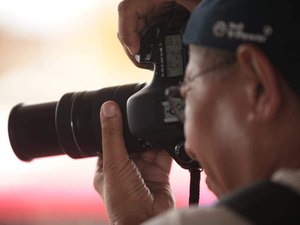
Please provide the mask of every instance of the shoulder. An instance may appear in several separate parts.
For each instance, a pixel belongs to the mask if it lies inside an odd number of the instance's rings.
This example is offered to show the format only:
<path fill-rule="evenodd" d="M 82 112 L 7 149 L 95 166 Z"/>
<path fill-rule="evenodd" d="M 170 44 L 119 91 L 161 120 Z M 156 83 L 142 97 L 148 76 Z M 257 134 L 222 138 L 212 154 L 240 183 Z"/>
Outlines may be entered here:
<path fill-rule="evenodd" d="M 270 181 L 259 182 L 242 189 L 223 199 L 215 206 L 204 208 L 200 208 L 194 207 L 185 209 L 171 210 L 147 222 L 143 225 L 157 225 L 162 224 L 166 225 L 170 224 L 175 225 L 182 225 L 184 224 L 195 225 L 200 223 L 208 225 L 214 225 L 229 224 L 233 225 L 237 224 L 242 225 L 248 225 L 253 224 L 248 221 L 264 221 L 268 218 L 272 218 L 276 220 L 280 217 L 278 223 L 283 217 L 286 221 L 290 218 L 293 220 L 298 211 L 299 201 L 297 196 L 300 192 L 300 169 L 294 170 L 280 170 L 273 175 Z M 277 204 L 279 202 L 287 204 Z"/>
<path fill-rule="evenodd" d="M 300 169 L 294 170 L 280 170 L 274 174 L 270 180 L 261 180 L 253 183 L 241 188 L 233 193 L 223 197 L 222 197 L 217 205 L 229 208 L 245 218 L 255 224 L 299 224 L 300 218 L 299 210 L 300 204 Z"/>
<path fill-rule="evenodd" d="M 248 222 L 231 210 L 224 207 L 206 207 L 208 208 L 202 207 L 199 208 L 195 207 L 190 207 L 192 208 L 183 209 L 171 210 L 157 217 L 150 220 L 142 225 L 166 225 L 170 224 L 175 225 L 186 225 L 184 224 L 195 225 L 201 223 L 201 224 L 212 225 L 220 225 L 227 224 L 236 225 L 234 224 L 243 225 L 248 225 L 252 224 Z"/>

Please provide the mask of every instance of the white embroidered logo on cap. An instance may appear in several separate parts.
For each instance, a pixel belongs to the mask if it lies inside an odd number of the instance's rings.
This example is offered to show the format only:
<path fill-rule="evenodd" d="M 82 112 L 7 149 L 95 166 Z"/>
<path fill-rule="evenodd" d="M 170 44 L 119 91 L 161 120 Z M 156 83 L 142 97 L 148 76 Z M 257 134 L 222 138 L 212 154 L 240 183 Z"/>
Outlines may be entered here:
<path fill-rule="evenodd" d="M 265 25 L 262 29 L 262 33 L 249 33 L 245 31 L 245 27 L 244 23 L 240 22 L 241 23 L 233 22 L 229 22 L 227 23 L 223 21 L 217 21 L 213 26 L 212 31 L 214 36 L 218 38 L 222 38 L 226 36 L 230 39 L 234 39 L 243 41 L 247 41 L 261 43 L 265 43 L 269 37 L 273 34 L 273 29 L 270 25 Z"/>
<path fill-rule="evenodd" d="M 220 38 L 224 37 L 227 32 L 227 24 L 223 21 L 218 21 L 214 24 L 213 29 L 213 33 L 216 37 L 220 37 Z"/>

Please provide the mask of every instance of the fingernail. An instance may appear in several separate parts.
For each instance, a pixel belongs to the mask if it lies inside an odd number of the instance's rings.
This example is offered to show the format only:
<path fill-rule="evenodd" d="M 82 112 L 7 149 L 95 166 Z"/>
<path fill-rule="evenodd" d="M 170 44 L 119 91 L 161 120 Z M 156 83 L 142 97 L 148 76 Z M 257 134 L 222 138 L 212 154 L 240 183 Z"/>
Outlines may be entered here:
<path fill-rule="evenodd" d="M 138 47 L 134 46 L 126 46 L 126 47 L 128 51 L 131 55 L 134 55 L 139 53 Z"/>
<path fill-rule="evenodd" d="M 110 103 L 104 103 L 102 107 L 102 111 L 104 116 L 108 118 L 114 117 L 115 116 L 117 111 L 116 110 L 116 106 L 114 104 Z"/>
<path fill-rule="evenodd" d="M 128 52 L 132 55 L 133 55 L 132 47 L 131 49 L 129 46 L 125 46 Z"/>

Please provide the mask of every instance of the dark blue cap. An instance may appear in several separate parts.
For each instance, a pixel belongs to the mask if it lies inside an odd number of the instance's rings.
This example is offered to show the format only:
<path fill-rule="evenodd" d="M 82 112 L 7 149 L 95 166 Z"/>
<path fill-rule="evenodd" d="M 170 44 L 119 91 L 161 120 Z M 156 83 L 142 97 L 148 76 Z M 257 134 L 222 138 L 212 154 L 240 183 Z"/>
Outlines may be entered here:
<path fill-rule="evenodd" d="M 183 38 L 184 44 L 198 44 L 202 46 L 224 49 L 231 51 L 235 51 L 240 44 L 247 43 L 251 43 L 256 45 L 264 51 L 276 68 L 284 74 L 290 84 L 300 79 L 300 11 L 299 4 L 299 0 L 208 0 L 203 0 L 192 12 Z M 300 80 L 297 87 L 300 92 Z"/>

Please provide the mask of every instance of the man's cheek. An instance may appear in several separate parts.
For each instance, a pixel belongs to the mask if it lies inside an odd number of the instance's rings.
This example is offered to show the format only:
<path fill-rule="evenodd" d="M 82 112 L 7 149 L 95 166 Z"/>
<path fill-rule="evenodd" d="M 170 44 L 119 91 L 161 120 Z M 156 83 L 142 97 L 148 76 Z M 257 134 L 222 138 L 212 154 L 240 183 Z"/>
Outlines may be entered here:
<path fill-rule="evenodd" d="M 195 125 L 192 120 L 188 119 L 186 121 L 184 125 L 185 141 L 185 149 L 187 153 L 190 157 L 195 159 L 195 152 L 193 151 L 197 150 L 197 142 L 196 144 L 198 137 L 197 139 L 198 135 L 196 134 L 198 134 L 195 128 Z"/>
<path fill-rule="evenodd" d="M 192 135 L 192 129 L 190 121 L 190 117 L 186 114 L 188 113 L 185 113 L 184 131 L 185 141 L 185 149 L 189 149 L 190 147 L 190 142 L 192 137 L 191 133 Z"/>
<path fill-rule="evenodd" d="M 184 123 L 184 132 L 186 140 L 187 140 L 191 137 L 190 134 L 191 136 L 192 125 L 191 123 L 193 119 L 192 116 L 191 109 L 190 105 L 188 101 L 186 101 L 186 103 L 184 111 L 185 120 Z"/>

